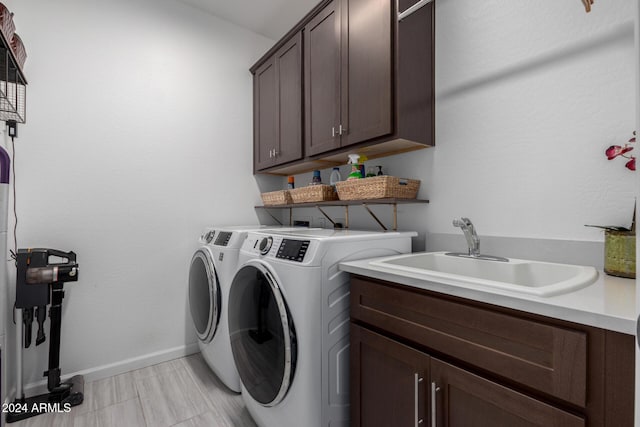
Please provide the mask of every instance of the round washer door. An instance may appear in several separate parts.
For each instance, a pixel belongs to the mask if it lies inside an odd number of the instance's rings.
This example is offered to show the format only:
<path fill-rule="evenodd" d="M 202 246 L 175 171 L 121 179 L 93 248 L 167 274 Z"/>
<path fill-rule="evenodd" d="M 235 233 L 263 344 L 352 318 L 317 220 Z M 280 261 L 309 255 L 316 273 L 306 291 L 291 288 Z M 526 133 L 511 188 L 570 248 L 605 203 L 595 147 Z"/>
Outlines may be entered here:
<path fill-rule="evenodd" d="M 274 276 L 264 264 L 257 262 L 247 264 L 238 270 L 231 285 L 228 306 L 229 327 L 232 351 L 239 375 L 244 386 L 253 399 L 265 406 L 274 406 L 283 400 L 292 382 L 295 371 L 297 355 L 297 342 L 294 324 L 279 285 Z"/>
<path fill-rule="evenodd" d="M 195 326 L 198 337 L 202 342 L 206 343 L 210 342 L 215 334 L 219 320 L 221 299 L 221 294 L 217 277 L 211 253 L 207 248 L 201 248 L 195 252 L 192 258 L 189 273 L 189 303 L 191 315 Z"/>

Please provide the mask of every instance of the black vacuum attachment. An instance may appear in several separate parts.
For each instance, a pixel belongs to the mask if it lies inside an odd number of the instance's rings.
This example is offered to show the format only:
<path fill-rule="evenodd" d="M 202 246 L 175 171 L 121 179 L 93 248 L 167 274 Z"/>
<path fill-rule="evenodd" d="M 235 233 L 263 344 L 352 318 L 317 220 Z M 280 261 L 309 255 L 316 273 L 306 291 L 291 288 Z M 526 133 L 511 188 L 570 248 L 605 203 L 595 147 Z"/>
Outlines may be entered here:
<path fill-rule="evenodd" d="M 47 412 L 68 412 L 71 406 L 76 406 L 83 402 L 84 381 L 82 376 L 78 375 L 65 382 L 60 381 L 60 344 L 62 301 L 64 297 L 63 283 L 78 281 L 78 266 L 75 253 L 49 249 L 19 249 L 17 255 L 16 298 L 16 306 L 22 313 L 23 334 L 22 339 L 24 348 L 29 348 L 33 339 L 33 321 L 37 320 L 36 347 L 46 341 L 44 326 L 46 316 L 46 309 L 49 304 L 50 330 L 49 359 L 48 370 L 44 372 L 47 382 L 48 393 L 27 398 L 19 386 L 16 401 L 9 407 L 16 410 L 7 413 L 6 421 L 10 423 Z M 22 367 L 22 345 L 18 350 L 18 359 Z M 51 261 L 51 257 L 56 257 L 63 262 Z"/>

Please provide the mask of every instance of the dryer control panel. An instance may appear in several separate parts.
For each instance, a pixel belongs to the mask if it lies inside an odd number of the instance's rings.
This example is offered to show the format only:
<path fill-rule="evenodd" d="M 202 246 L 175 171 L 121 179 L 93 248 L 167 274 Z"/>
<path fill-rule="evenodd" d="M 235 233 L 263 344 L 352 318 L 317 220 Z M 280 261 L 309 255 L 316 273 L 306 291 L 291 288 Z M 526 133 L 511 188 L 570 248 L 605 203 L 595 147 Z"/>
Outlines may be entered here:
<path fill-rule="evenodd" d="M 231 232 L 221 232 L 223 231 L 219 232 L 214 242 L 214 245 L 219 246 L 227 246 L 231 238 L 233 233 Z"/>
<path fill-rule="evenodd" d="M 300 240 L 288 239 L 284 238 L 281 243 L 277 253 L 276 254 L 276 258 L 284 259 L 293 261 L 302 262 L 307 251 L 309 247 L 310 241 L 308 240 Z"/>

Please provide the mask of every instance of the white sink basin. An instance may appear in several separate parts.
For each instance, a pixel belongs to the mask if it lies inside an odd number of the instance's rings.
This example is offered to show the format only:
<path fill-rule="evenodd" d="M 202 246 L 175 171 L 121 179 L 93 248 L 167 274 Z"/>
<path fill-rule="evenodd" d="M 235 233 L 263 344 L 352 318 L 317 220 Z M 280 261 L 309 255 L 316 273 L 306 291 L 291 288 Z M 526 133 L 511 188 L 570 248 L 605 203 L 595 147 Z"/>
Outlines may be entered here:
<path fill-rule="evenodd" d="M 494 261 L 445 255 L 445 252 L 434 252 L 430 253 L 415 253 L 385 258 L 370 262 L 371 265 L 412 273 L 416 273 L 428 280 L 448 279 L 447 284 L 451 281 L 463 282 L 464 284 L 495 288 L 544 297 L 566 293 L 585 287 L 595 282 L 598 276 L 597 270 L 593 267 L 551 263 L 514 259 L 510 259 L 506 262 Z"/>

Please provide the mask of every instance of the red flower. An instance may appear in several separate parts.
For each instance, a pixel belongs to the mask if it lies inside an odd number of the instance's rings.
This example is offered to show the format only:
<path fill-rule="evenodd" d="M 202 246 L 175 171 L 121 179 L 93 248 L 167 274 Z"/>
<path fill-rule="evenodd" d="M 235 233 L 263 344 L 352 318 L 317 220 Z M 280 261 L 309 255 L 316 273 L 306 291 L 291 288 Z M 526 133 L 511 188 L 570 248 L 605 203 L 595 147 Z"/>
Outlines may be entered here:
<path fill-rule="evenodd" d="M 632 157 L 625 165 L 629 170 L 634 171 L 636 170 L 636 158 L 634 157 Z"/>
<path fill-rule="evenodd" d="M 607 155 L 608 160 L 611 160 L 632 150 L 633 150 L 633 147 L 629 147 L 627 146 L 623 147 L 616 145 L 612 145 L 605 151 L 606 157 Z"/>
<path fill-rule="evenodd" d="M 629 144 L 636 142 L 636 133 L 637 132 L 633 131 L 633 136 L 629 140 L 624 146 L 613 145 L 604 151 L 608 159 L 611 160 L 619 156 L 629 160 L 625 164 L 626 168 L 632 171 L 636 171 L 636 164 L 635 166 L 636 157 L 626 153 L 628 153 L 634 149 Z"/>

